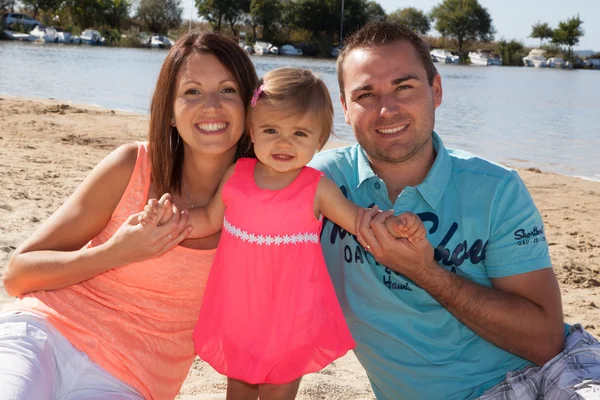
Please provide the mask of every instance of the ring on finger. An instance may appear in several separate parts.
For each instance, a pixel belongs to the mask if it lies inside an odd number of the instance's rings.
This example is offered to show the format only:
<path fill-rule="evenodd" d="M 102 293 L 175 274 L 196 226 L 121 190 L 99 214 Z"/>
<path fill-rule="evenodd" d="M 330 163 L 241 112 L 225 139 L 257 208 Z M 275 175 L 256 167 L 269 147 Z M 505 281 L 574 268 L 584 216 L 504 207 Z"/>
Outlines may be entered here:
<path fill-rule="evenodd" d="M 169 234 L 167 235 L 170 240 L 173 240 L 172 236 Z"/>
<path fill-rule="evenodd" d="M 365 248 L 366 251 L 370 251 L 371 247 L 370 245 L 366 245 Z"/>

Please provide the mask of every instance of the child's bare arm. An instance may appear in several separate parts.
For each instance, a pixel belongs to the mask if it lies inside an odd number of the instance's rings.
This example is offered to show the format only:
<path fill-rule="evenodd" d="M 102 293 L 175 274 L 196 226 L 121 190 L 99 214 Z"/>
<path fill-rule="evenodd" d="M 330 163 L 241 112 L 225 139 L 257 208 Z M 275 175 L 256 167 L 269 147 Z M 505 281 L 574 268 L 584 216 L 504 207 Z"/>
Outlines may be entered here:
<path fill-rule="evenodd" d="M 346 198 L 334 182 L 324 176 L 320 182 L 317 192 L 318 210 L 329 219 L 347 231 L 353 234 L 357 234 L 357 225 L 359 217 L 359 211 L 361 208 Z M 426 229 L 419 217 L 412 213 L 406 212 L 396 216 L 392 215 L 392 210 L 384 211 L 388 215 L 385 224 L 389 232 L 397 238 L 406 238 L 412 243 L 422 240 L 426 238 Z"/>
<path fill-rule="evenodd" d="M 321 213 L 333 222 L 352 234 L 356 234 L 356 227 L 358 214 L 360 207 L 355 204 L 346 198 L 338 187 L 333 181 L 326 177 L 321 177 L 315 198 L 315 202 L 316 214 Z"/>

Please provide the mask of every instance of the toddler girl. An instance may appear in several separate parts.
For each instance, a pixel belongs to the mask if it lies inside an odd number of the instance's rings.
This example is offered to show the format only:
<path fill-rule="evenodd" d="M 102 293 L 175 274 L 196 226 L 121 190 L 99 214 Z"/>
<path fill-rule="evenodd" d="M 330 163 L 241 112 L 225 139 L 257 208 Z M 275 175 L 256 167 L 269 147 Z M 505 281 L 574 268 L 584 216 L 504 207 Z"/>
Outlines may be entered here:
<path fill-rule="evenodd" d="M 355 346 L 345 321 L 326 267 L 319 242 L 323 215 L 355 235 L 359 208 L 345 197 L 334 183 L 318 171 L 306 166 L 313 156 L 328 140 L 333 125 L 333 107 L 326 85 L 307 69 L 279 68 L 266 74 L 255 91 L 246 121 L 257 159 L 241 159 L 227 171 L 215 196 L 205 207 L 195 207 L 189 211 L 189 223 L 193 229 L 189 237 L 208 237 L 223 230 L 207 285 L 194 338 L 196 353 L 217 370 L 228 377 L 227 399 L 295 399 L 301 376 L 320 370 Z M 406 213 L 386 220 L 388 228 L 394 235 L 416 244 L 425 240 L 425 227 L 414 214 Z M 159 218 L 155 200 L 145 208 L 144 222 L 154 222 Z"/>

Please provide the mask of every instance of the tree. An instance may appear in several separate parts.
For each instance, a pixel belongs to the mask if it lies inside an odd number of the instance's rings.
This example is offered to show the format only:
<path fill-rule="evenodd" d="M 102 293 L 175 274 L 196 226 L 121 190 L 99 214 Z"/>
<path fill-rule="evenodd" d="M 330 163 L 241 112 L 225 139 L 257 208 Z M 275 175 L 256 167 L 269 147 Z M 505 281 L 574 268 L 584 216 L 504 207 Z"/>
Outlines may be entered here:
<path fill-rule="evenodd" d="M 335 38 L 339 36 L 341 24 L 341 20 L 342 0 L 296 0 L 297 12 L 297 28 L 305 30 L 310 33 L 313 41 L 320 41 L 324 45 L 326 41 L 330 50 L 330 45 L 335 42 Z M 371 20 L 382 19 L 386 17 L 385 12 L 376 2 L 367 0 L 344 0 L 343 17 L 343 35 L 346 36 L 363 26 Z"/>
<path fill-rule="evenodd" d="M 126 0 L 67 0 L 66 4 L 71 10 L 71 16 L 75 24 L 85 29 L 91 27 L 106 27 L 119 28 L 124 21 L 129 18 L 130 2 Z"/>
<path fill-rule="evenodd" d="M 101 25 L 110 27 L 119 28 L 129 17 L 131 5 L 130 0 L 97 0 L 100 4 L 100 10 L 101 14 L 100 17 Z"/>
<path fill-rule="evenodd" d="M 37 18 L 39 11 L 54 12 L 59 9 L 59 8 L 63 2 L 62 0 L 20 0 L 26 7 L 33 9 L 33 19 Z"/>
<path fill-rule="evenodd" d="M 516 66 L 523 66 L 524 48 L 523 44 L 515 40 L 508 42 L 503 39 L 499 42 L 498 51 L 503 60 L 503 65 Z"/>
<path fill-rule="evenodd" d="M 250 0 L 233 0 L 232 3 L 232 7 L 229 8 L 228 12 L 226 12 L 224 16 L 227 23 L 229 23 L 231 31 L 233 32 L 234 36 L 238 37 L 238 31 L 236 27 L 237 23 L 243 22 L 244 15 L 248 14 L 250 10 Z"/>
<path fill-rule="evenodd" d="M 331 36 L 339 31 L 340 23 L 340 8 L 335 8 L 337 1 L 333 0 L 297 0 L 297 27 L 305 30 L 310 33 L 313 39 L 318 38 L 322 33 Z M 336 12 L 334 15 L 334 8 Z"/>
<path fill-rule="evenodd" d="M 211 25 L 216 32 L 220 32 L 226 10 L 225 8 L 221 6 L 222 1 L 216 0 L 195 0 L 199 15 L 205 18 Z"/>
<path fill-rule="evenodd" d="M 281 4 L 279 0 L 252 0 L 250 4 L 250 24 L 253 29 L 254 41 L 257 38 L 256 27 L 260 26 L 262 29 L 262 38 L 268 41 L 272 41 L 277 32 L 276 25 L 281 19 Z"/>
<path fill-rule="evenodd" d="M 573 17 L 564 21 L 559 22 L 558 26 L 554 33 L 552 40 L 554 43 L 568 46 L 568 54 L 571 55 L 572 47 L 578 44 L 580 37 L 584 36 L 584 31 L 582 27 L 583 22 L 578 15 L 575 17 Z"/>
<path fill-rule="evenodd" d="M 487 42 L 493 40 L 494 36 L 494 30 L 491 17 L 486 8 L 480 5 L 477 0 L 445 0 L 433 9 L 430 15 L 432 19 L 436 21 L 435 28 L 444 37 L 449 37 L 454 38 L 458 41 L 459 47 L 459 51 L 462 52 L 465 42 L 478 40 Z"/>
<path fill-rule="evenodd" d="M 183 9 L 181 6 L 181 0 L 140 0 L 139 6 L 137 12 L 137 17 L 145 23 L 149 31 L 156 33 L 166 33 L 169 28 L 173 28 L 181 26 Z"/>
<path fill-rule="evenodd" d="M 387 17 L 385 12 L 381 6 L 374 1 L 362 0 L 345 0 L 343 31 L 343 35 L 347 36 L 364 26 L 367 22 L 384 19 Z M 334 32 L 338 32 L 341 21 L 340 18 L 339 8 L 341 1 L 335 1 L 333 11 L 335 24 L 335 28 Z"/>
<path fill-rule="evenodd" d="M 388 18 L 393 21 L 398 22 L 407 26 L 414 31 L 419 33 L 422 35 L 426 35 L 430 31 L 431 27 L 431 22 L 428 16 L 422 11 L 412 7 L 407 7 L 409 8 L 399 9 L 390 14 Z"/>
<path fill-rule="evenodd" d="M 280 8 L 281 16 L 280 18 L 281 22 L 281 28 L 285 27 L 285 31 L 282 30 L 282 35 L 286 43 L 290 40 L 292 29 L 300 26 L 300 20 L 301 16 L 300 11 L 300 6 L 297 1 L 285 0 L 281 2 L 282 7 Z"/>
<path fill-rule="evenodd" d="M 531 38 L 540 38 L 540 48 L 544 39 L 549 39 L 553 38 L 554 34 L 554 30 L 546 23 L 542 23 L 538 21 L 537 23 L 532 26 L 532 32 L 530 35 Z"/>
<path fill-rule="evenodd" d="M 367 21 L 372 21 L 385 20 L 387 17 L 386 13 L 382 6 L 378 2 L 374 1 L 368 1 L 366 5 L 366 13 Z"/>
<path fill-rule="evenodd" d="M 0 0 L 0 11 L 11 11 L 11 13 L 14 9 L 14 1 L 16 0 Z"/>
<path fill-rule="evenodd" d="M 224 22 L 228 23 L 235 36 L 237 36 L 236 24 L 241 22 L 243 15 L 249 13 L 250 9 L 250 0 L 196 0 L 196 5 L 198 9 L 199 15 L 207 19 L 215 31 L 220 31 Z"/>

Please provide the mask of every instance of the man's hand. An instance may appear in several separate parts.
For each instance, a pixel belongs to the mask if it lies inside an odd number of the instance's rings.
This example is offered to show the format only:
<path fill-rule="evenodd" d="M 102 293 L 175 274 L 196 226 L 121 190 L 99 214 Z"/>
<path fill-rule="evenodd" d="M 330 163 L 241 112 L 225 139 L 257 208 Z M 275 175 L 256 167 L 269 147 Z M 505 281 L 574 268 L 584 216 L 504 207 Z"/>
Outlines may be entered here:
<path fill-rule="evenodd" d="M 418 232 L 417 222 L 403 214 L 394 217 L 392 210 L 381 212 L 377 207 L 360 211 L 357 229 L 357 236 L 359 241 L 374 257 L 378 262 L 414 281 L 415 277 L 427 274 L 429 269 L 439 267 L 433 258 L 434 252 L 433 247 L 426 238 L 421 240 L 410 240 L 406 238 L 397 238 L 390 233 L 390 229 L 396 232 L 400 229 L 403 233 L 405 230 Z M 419 220 L 418 224 L 422 224 Z"/>

